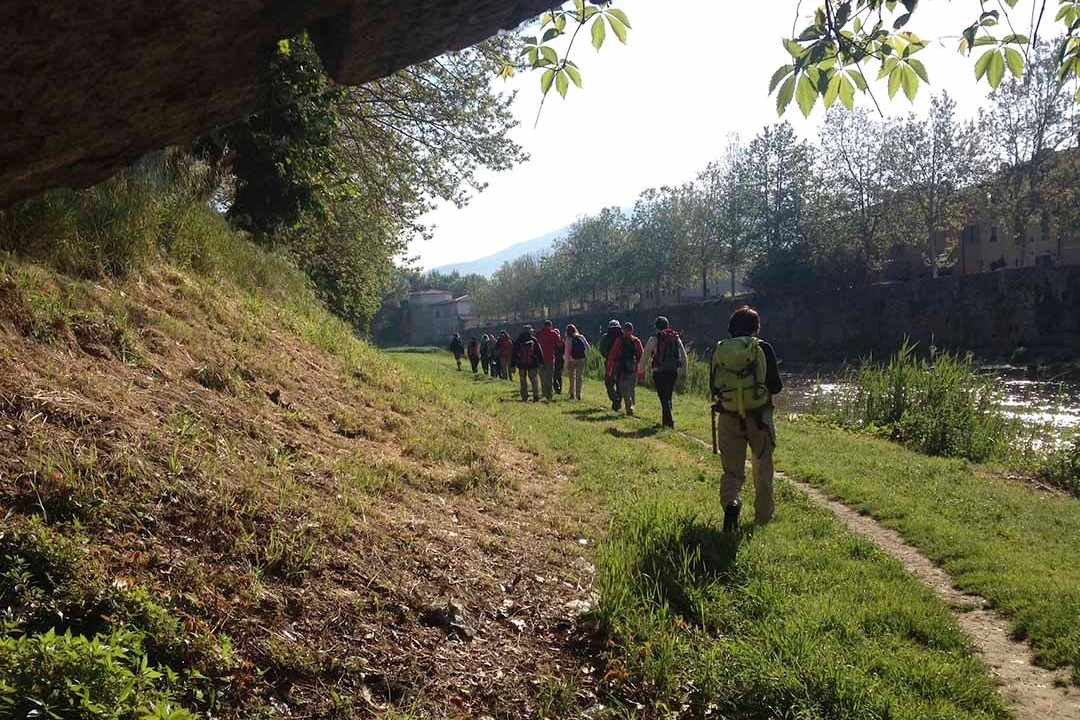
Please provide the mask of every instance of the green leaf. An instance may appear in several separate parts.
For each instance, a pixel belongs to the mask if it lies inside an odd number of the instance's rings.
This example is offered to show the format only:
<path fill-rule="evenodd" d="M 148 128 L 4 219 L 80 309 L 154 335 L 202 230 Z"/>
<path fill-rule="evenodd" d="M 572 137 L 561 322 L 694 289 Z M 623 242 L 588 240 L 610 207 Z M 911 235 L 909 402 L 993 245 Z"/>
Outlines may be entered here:
<path fill-rule="evenodd" d="M 807 51 L 797 42 L 786 37 L 783 42 L 785 48 L 792 57 L 796 59 L 801 58 Z"/>
<path fill-rule="evenodd" d="M 913 70 L 922 81 L 929 84 L 928 74 L 924 64 L 919 60 L 915 58 L 910 58 L 908 62 L 909 67 Z"/>
<path fill-rule="evenodd" d="M 904 67 L 896 66 L 888 77 L 888 92 L 890 99 L 895 96 L 901 85 Z"/>
<path fill-rule="evenodd" d="M 604 42 L 606 35 L 605 25 L 602 17 L 598 17 L 592 24 L 591 29 L 592 44 L 595 49 L 599 50 Z"/>
<path fill-rule="evenodd" d="M 625 12 L 618 8 L 610 8 L 606 11 L 608 15 L 612 15 L 618 19 L 627 29 L 632 29 L 632 27 Z"/>
<path fill-rule="evenodd" d="M 848 70 L 847 73 L 858 89 L 862 92 L 866 92 L 868 89 L 868 84 L 860 70 Z"/>
<path fill-rule="evenodd" d="M 796 77 L 793 75 L 788 77 L 786 81 L 781 85 L 777 95 L 776 101 L 778 114 L 782 115 L 793 98 L 795 86 Z"/>
<path fill-rule="evenodd" d="M 799 79 L 796 90 L 796 100 L 805 118 L 808 117 L 812 110 L 818 98 L 818 93 L 814 84 L 808 75 L 804 74 Z"/>
<path fill-rule="evenodd" d="M 548 69 L 542 74 L 541 81 L 541 89 L 543 94 L 546 95 L 549 91 L 553 82 L 555 73 L 554 69 Z"/>
<path fill-rule="evenodd" d="M 1007 46 L 1004 50 L 1005 60 L 1009 70 L 1016 79 L 1022 76 L 1024 68 L 1024 59 L 1020 52 L 1015 49 Z"/>
<path fill-rule="evenodd" d="M 551 46 L 540 46 L 540 53 L 544 60 L 554 65 L 558 65 L 558 56 L 555 50 Z"/>
<path fill-rule="evenodd" d="M 901 78 L 901 84 L 905 94 L 909 101 L 913 101 L 918 91 L 919 79 L 916 73 L 909 67 L 900 68 Z"/>
<path fill-rule="evenodd" d="M 839 98 L 844 105 L 848 110 L 852 110 L 854 103 L 854 88 L 851 82 L 847 77 L 840 75 L 840 79 Z"/>
<path fill-rule="evenodd" d="M 895 30 L 899 30 L 905 26 L 913 15 L 909 12 L 899 16 L 894 23 L 893 26 Z"/>
<path fill-rule="evenodd" d="M 794 71 L 794 66 L 789 64 L 781 67 L 773 74 L 769 84 L 769 93 L 771 94 L 779 84 L 783 78 L 790 74 Z"/>
<path fill-rule="evenodd" d="M 1003 55 L 998 52 L 994 52 L 989 62 L 987 70 L 987 76 L 992 88 L 997 88 L 1004 77 L 1006 64 Z"/>
<path fill-rule="evenodd" d="M 899 64 L 899 58 L 891 57 L 883 64 L 878 77 L 879 80 L 891 75 Z"/>
<path fill-rule="evenodd" d="M 839 95 L 841 84 L 843 77 L 841 74 L 837 73 L 830 78 L 824 96 L 824 104 L 827 109 L 832 107 Z"/>
<path fill-rule="evenodd" d="M 582 79 L 580 71 L 573 65 L 568 63 L 565 68 L 565 71 L 571 80 L 578 88 L 582 88 Z"/>
<path fill-rule="evenodd" d="M 541 41 L 545 43 L 557 37 L 561 34 L 560 31 L 554 28 L 549 28 L 544 34 Z"/>
<path fill-rule="evenodd" d="M 567 74 L 563 71 L 559 71 L 555 77 L 555 86 L 561 97 L 565 98 L 569 85 L 569 80 Z"/>
<path fill-rule="evenodd" d="M 981 80 L 986 73 L 992 56 L 997 54 L 996 49 L 992 49 L 983 53 L 976 62 L 975 69 L 976 80 Z"/>
<path fill-rule="evenodd" d="M 625 44 L 627 41 L 627 34 L 626 29 L 618 19 L 609 15 L 608 14 L 607 20 L 612 30 L 621 43 Z"/>

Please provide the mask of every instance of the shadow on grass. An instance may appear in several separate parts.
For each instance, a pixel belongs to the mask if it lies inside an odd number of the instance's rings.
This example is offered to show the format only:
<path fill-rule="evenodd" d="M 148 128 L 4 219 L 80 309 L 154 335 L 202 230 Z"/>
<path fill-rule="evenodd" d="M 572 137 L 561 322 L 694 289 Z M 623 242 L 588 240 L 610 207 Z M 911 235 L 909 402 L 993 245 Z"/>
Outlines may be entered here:
<path fill-rule="evenodd" d="M 639 439 L 653 436 L 659 433 L 663 429 L 659 426 L 653 426 L 631 431 L 624 430 L 614 427 L 607 428 L 605 432 L 617 438 L 626 439 Z"/>
<path fill-rule="evenodd" d="M 619 418 L 622 414 L 612 411 L 599 408 L 582 408 L 569 411 L 569 415 L 573 416 L 577 420 L 587 422 L 604 422 Z"/>
<path fill-rule="evenodd" d="M 711 605 L 716 594 L 736 583 L 737 574 L 736 557 L 745 533 L 726 534 L 712 524 L 695 519 L 683 518 L 661 535 L 653 538 L 640 556 L 637 571 L 638 577 L 648 578 L 653 597 L 682 617 L 687 624 L 697 625 L 708 624 L 706 608 Z"/>

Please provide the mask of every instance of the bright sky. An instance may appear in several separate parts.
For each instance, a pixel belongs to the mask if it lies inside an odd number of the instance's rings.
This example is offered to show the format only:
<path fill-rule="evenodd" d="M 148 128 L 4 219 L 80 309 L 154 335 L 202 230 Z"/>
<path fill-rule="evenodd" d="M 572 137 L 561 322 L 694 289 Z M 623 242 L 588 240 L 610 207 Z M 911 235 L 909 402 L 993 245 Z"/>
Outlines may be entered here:
<path fill-rule="evenodd" d="M 630 206 L 642 189 L 687 181 L 710 161 L 720 156 L 730 133 L 748 140 L 777 119 L 774 100 L 766 91 L 773 70 L 789 60 L 780 39 L 791 32 L 798 0 L 759 0 L 753 3 L 724 0 L 619 0 L 633 27 L 625 47 L 609 31 L 603 49 L 597 54 L 583 30 L 572 56 L 583 71 L 584 89 L 572 87 L 564 101 L 552 90 L 536 127 L 534 123 L 540 98 L 539 73 L 524 73 L 506 84 L 519 90 L 514 109 L 521 124 L 512 134 L 533 159 L 509 172 L 485 175 L 490 186 L 463 209 L 442 205 L 425 218 L 435 226 L 434 238 L 409 248 L 425 268 L 479 258 L 557 228 L 608 205 Z M 909 29 L 932 42 L 920 55 L 929 69 L 931 87 L 921 87 L 915 109 L 925 109 L 931 94 L 945 88 L 957 101 L 961 115 L 971 114 L 985 101 L 986 83 L 975 84 L 972 59 L 959 56 L 955 50 L 961 30 L 979 15 L 975 0 L 922 2 Z M 820 101 L 808 121 L 793 102 L 784 117 L 804 136 L 814 136 L 824 114 Z M 886 114 L 904 114 L 913 109 L 901 92 L 890 103 L 883 82 L 874 91 Z M 1029 2 L 1020 2 L 1013 15 L 1027 33 Z M 857 102 L 872 108 L 871 98 L 857 94 Z M 808 12 L 817 3 L 803 3 Z M 799 17 L 799 31 L 808 23 Z"/>

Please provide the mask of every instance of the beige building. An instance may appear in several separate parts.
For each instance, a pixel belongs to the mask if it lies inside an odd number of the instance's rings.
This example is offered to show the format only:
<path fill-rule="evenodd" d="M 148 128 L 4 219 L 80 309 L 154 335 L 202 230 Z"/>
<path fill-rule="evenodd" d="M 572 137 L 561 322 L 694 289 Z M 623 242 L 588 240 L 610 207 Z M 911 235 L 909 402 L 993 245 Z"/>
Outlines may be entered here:
<path fill-rule="evenodd" d="M 472 303 L 467 294 L 455 299 L 449 291 L 432 289 L 411 293 L 408 301 L 407 330 L 407 343 L 415 345 L 447 345 L 454 332 L 462 333 L 469 328 L 478 326 L 478 319 L 475 314 Z"/>
<path fill-rule="evenodd" d="M 1002 268 L 1033 267 L 1046 267 L 1080 264 L 1080 237 L 1064 237 L 1060 234 L 1049 233 L 1037 219 L 1033 219 L 1026 227 L 1024 242 L 1018 242 L 1014 235 L 988 212 L 975 222 L 969 225 L 961 232 L 958 250 L 958 269 L 961 274 L 969 274 L 991 271 Z"/>

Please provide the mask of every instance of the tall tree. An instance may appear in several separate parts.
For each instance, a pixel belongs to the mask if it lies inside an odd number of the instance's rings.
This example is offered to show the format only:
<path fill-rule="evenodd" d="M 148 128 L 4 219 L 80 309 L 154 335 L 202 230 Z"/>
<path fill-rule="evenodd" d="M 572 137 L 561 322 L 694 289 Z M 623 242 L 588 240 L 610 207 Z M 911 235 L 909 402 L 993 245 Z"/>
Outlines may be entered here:
<path fill-rule="evenodd" d="M 820 133 L 821 155 L 820 167 L 824 181 L 842 205 L 837 210 L 848 218 L 857 236 L 862 255 L 862 264 L 868 281 L 879 266 L 883 239 L 882 224 L 886 214 L 889 164 L 885 145 L 885 124 L 865 109 L 850 111 L 840 108 L 834 108 L 829 111 Z M 818 204 L 824 199 L 819 195 Z"/>
<path fill-rule="evenodd" d="M 1054 44 L 1042 41 L 1033 50 L 1032 61 L 1021 79 L 1009 79 L 990 95 L 993 105 L 992 117 L 999 156 L 1008 169 L 994 189 L 995 199 L 1004 209 L 1010 231 L 1021 252 L 1021 263 L 1027 260 L 1028 223 L 1035 217 L 1040 221 L 1044 234 L 1049 231 L 1050 209 L 1054 202 L 1048 176 L 1053 164 L 1053 154 L 1073 139 L 1073 101 L 1066 87 L 1058 83 L 1057 60 Z"/>
<path fill-rule="evenodd" d="M 925 259 L 934 277 L 938 276 L 939 268 L 948 262 L 955 249 L 957 234 L 970 215 L 971 209 L 963 190 L 979 183 L 988 174 L 987 159 L 982 135 L 974 122 L 959 122 L 955 115 L 956 103 L 944 91 L 932 98 L 929 116 L 924 119 L 912 114 L 889 134 L 887 144 L 889 156 L 889 179 L 894 191 L 900 195 L 898 202 L 923 232 Z"/>

